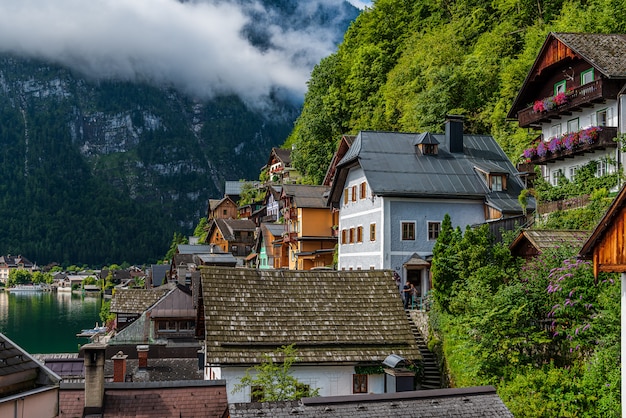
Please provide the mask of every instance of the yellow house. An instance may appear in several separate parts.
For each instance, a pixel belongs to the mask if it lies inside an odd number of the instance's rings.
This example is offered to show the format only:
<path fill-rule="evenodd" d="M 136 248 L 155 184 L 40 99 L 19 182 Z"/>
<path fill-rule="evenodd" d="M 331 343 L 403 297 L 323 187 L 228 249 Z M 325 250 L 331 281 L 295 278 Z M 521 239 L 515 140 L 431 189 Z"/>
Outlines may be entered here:
<path fill-rule="evenodd" d="M 328 186 L 319 186 L 284 184 L 282 189 L 283 213 L 286 228 L 283 235 L 282 254 L 287 256 L 282 258 L 283 268 L 287 267 L 291 270 L 309 270 L 316 267 L 330 267 L 333 263 L 333 257 L 337 240 L 333 228 L 334 223 L 333 214 L 326 204 L 325 194 L 330 190 Z"/>

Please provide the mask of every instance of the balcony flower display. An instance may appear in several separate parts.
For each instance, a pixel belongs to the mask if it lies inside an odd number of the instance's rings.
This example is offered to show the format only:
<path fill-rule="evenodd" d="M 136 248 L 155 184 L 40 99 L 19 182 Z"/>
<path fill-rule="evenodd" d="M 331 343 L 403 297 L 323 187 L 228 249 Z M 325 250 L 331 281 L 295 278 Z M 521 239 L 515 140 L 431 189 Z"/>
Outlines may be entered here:
<path fill-rule="evenodd" d="M 544 157 L 550 153 L 552 154 L 564 151 L 568 152 L 573 151 L 580 147 L 592 144 L 598 139 L 598 135 L 602 128 L 597 126 L 593 126 L 579 131 L 564 134 L 559 137 L 553 138 L 549 141 L 541 141 L 537 144 L 525 150 L 523 154 L 525 158 L 530 159 L 536 156 L 540 157 Z"/>
<path fill-rule="evenodd" d="M 544 98 L 545 99 L 535 101 L 533 105 L 533 112 L 540 113 L 545 111 L 549 111 L 568 102 L 568 94 L 565 92 L 560 92 L 558 94 Z"/>

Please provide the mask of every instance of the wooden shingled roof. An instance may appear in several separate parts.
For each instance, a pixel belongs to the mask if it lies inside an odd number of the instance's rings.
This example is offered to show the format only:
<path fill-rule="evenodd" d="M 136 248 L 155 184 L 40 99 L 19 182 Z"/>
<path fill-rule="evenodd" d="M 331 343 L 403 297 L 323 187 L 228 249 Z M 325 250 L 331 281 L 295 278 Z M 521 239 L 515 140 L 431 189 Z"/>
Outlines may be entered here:
<path fill-rule="evenodd" d="M 153 305 L 164 296 L 168 292 L 173 289 L 174 285 L 172 284 L 167 284 L 155 288 L 147 289 L 120 289 L 116 291 L 112 298 L 111 303 L 110 312 L 115 313 L 140 314 Z"/>
<path fill-rule="evenodd" d="M 567 245 L 578 249 L 582 247 L 591 234 L 591 231 L 585 230 L 550 230 L 526 229 L 521 232 L 510 245 L 511 252 L 517 252 L 528 253 L 528 250 L 524 250 L 524 246 L 531 246 L 535 255 L 547 249 Z"/>
<path fill-rule="evenodd" d="M 205 317 L 206 359 L 208 364 L 235 365 L 248 365 L 261 363 L 263 354 L 270 354 L 281 346 L 294 343 L 300 363 L 382 362 L 389 354 L 396 354 L 408 360 L 420 359 L 420 355 L 391 272 L 378 270 L 346 271 L 298 271 L 239 269 L 216 267 L 202 268 L 202 287 Z"/>

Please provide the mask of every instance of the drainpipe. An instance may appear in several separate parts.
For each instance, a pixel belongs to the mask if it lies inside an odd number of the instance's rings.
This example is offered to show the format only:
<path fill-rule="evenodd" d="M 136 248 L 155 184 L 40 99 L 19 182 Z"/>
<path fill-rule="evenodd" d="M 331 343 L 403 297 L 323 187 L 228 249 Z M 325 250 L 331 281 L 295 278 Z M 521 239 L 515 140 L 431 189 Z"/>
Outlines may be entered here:
<path fill-rule="evenodd" d="M 624 121 L 622 121 L 622 100 L 625 96 L 626 90 L 626 83 L 618 93 L 617 98 L 617 115 L 618 119 L 617 128 L 617 133 L 618 137 L 622 132 Z M 622 167 L 621 158 L 622 153 L 621 146 L 620 142 L 618 142 L 617 153 L 617 169 L 619 174 Z M 621 183 L 621 177 L 618 177 L 618 189 L 621 189 L 622 184 Z"/>

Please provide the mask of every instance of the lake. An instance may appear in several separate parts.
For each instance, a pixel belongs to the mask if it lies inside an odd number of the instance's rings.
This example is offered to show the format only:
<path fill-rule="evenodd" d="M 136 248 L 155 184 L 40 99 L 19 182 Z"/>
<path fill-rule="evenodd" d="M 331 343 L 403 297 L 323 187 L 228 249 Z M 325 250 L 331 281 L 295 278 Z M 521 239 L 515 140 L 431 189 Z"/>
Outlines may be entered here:
<path fill-rule="evenodd" d="M 100 321 L 99 316 L 102 299 L 98 297 L 86 297 L 63 292 L 32 292 L 12 293 L 0 290 L 0 331 L 19 346 L 31 354 L 58 353 L 77 353 L 80 345 L 90 342 L 84 338 L 77 338 L 76 334 L 83 329 L 92 328 Z"/>

